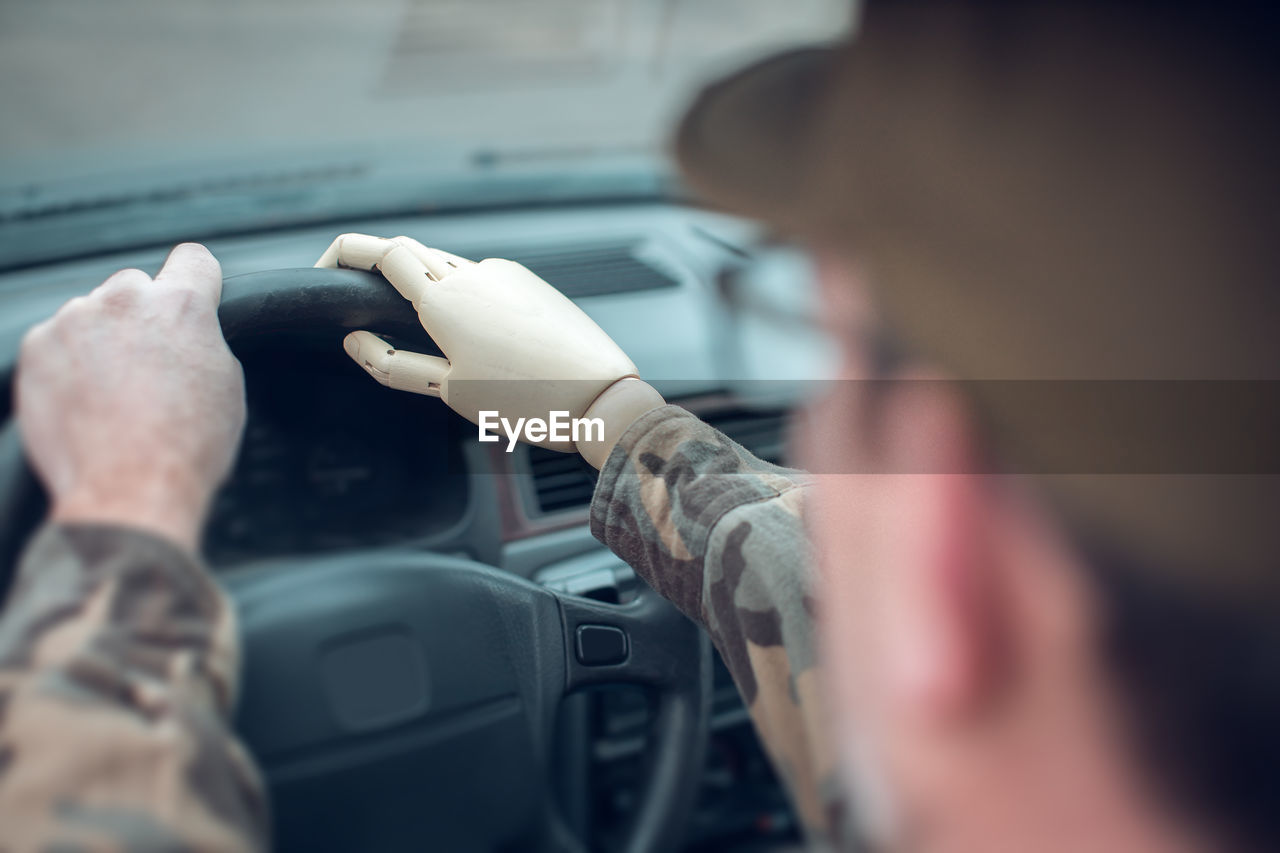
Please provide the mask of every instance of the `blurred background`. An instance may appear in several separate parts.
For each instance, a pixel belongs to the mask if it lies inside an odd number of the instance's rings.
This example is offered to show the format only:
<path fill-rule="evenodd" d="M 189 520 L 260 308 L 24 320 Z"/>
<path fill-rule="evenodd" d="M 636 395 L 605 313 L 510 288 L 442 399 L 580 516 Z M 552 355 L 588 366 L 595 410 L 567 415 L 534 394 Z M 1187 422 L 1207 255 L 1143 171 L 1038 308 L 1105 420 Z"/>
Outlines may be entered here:
<path fill-rule="evenodd" d="M 835 0 L 558 0 L 271 0 L 6 0 L 0 7 L 0 109 L 7 118 L 0 128 L 0 212 L 72 199 L 94 190 L 109 191 L 125 180 L 163 188 L 173 166 L 229 178 L 270 169 L 369 179 L 405 180 L 426 174 L 455 174 L 515 160 L 653 155 L 660 150 L 675 117 L 697 86 L 711 76 L 784 45 L 834 37 L 848 22 L 850 4 Z"/>

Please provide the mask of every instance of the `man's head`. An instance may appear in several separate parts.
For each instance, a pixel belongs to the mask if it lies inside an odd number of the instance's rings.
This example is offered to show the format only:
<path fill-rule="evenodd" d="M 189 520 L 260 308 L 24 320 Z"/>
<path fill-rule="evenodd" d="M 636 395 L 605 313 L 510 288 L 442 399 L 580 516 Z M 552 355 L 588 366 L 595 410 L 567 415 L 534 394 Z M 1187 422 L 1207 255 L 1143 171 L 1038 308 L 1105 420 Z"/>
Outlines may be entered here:
<path fill-rule="evenodd" d="M 1270 779 L 1280 746 L 1268 723 L 1280 713 L 1280 542 L 1271 519 L 1280 501 L 1272 436 L 1277 434 L 1277 242 L 1272 238 L 1280 123 L 1265 98 L 1277 81 L 1274 25 L 1263 12 L 1243 5 L 930 3 L 871 4 L 850 47 L 777 60 L 708 90 L 682 127 L 678 152 L 692 185 L 726 207 L 765 219 L 814 250 L 829 330 L 844 344 L 839 382 L 801 418 L 800 461 L 819 476 L 808 519 L 824 574 L 823 634 L 835 732 L 864 832 L 915 849 L 1147 849 L 1280 843 L 1280 787 Z M 870 342 L 888 328 L 908 357 L 887 375 Z"/>

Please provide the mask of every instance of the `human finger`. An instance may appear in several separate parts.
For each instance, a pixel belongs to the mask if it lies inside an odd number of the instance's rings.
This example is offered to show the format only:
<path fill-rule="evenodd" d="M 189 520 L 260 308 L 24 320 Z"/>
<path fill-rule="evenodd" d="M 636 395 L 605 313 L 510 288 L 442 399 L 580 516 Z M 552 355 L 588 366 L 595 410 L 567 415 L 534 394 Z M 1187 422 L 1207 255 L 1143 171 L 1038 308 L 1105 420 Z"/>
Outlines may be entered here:
<path fill-rule="evenodd" d="M 197 243 L 184 243 L 177 246 L 171 251 L 162 268 L 155 278 L 155 283 L 166 284 L 180 284 L 189 287 L 206 296 L 215 307 L 220 301 L 222 289 L 222 274 L 220 264 L 206 247 Z"/>

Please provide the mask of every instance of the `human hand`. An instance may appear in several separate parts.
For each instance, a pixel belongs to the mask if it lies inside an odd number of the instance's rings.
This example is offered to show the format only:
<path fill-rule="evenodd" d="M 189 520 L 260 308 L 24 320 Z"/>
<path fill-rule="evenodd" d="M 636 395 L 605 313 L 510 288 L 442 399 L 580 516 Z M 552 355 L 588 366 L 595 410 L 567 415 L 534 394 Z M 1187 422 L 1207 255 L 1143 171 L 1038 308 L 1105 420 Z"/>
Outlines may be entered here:
<path fill-rule="evenodd" d="M 343 342 L 347 353 L 383 386 L 439 397 L 473 423 L 478 423 L 481 411 L 497 411 L 502 418 L 547 418 L 551 412 L 567 412 L 569 418 L 599 416 L 605 425 L 604 438 L 576 441 L 537 440 L 538 445 L 561 451 L 577 450 L 599 468 L 624 429 L 641 414 L 664 403 L 656 391 L 636 378 L 636 366 L 595 322 L 563 294 L 519 264 L 498 258 L 475 262 L 428 247 L 406 237 L 387 239 L 357 234 L 342 234 L 332 243 L 315 266 L 378 269 L 417 310 L 420 321 L 446 357 L 396 350 L 369 331 L 352 332 Z"/>
<path fill-rule="evenodd" d="M 27 453 L 50 495 L 52 518 L 64 522 L 116 523 L 142 528 L 195 550 L 212 495 L 231 467 L 246 416 L 242 370 L 223 339 L 216 314 L 222 287 L 221 266 L 205 247 L 196 244 L 177 245 L 154 280 L 136 268 L 119 271 L 88 295 L 70 300 L 50 319 L 32 328 L 22 342 L 15 392 L 17 414 Z"/>

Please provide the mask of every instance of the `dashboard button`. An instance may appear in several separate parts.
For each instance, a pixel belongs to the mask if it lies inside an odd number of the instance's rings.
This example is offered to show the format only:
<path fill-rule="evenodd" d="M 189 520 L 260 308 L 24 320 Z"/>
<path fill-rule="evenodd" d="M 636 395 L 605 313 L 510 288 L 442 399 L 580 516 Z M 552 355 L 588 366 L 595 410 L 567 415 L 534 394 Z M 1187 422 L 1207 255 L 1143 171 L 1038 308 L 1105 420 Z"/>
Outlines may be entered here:
<path fill-rule="evenodd" d="M 623 630 L 614 626 L 600 625 L 580 625 L 576 632 L 576 651 L 578 660 L 582 665 L 593 666 L 615 665 L 625 661 L 629 653 L 627 635 Z"/>

